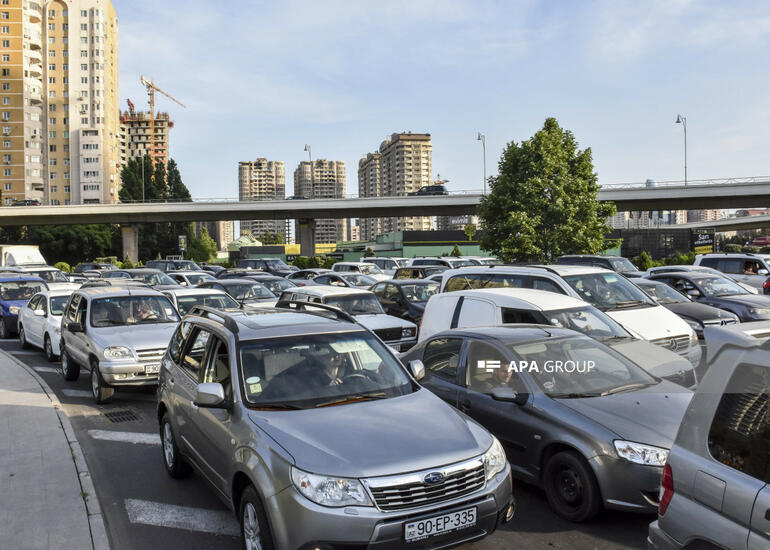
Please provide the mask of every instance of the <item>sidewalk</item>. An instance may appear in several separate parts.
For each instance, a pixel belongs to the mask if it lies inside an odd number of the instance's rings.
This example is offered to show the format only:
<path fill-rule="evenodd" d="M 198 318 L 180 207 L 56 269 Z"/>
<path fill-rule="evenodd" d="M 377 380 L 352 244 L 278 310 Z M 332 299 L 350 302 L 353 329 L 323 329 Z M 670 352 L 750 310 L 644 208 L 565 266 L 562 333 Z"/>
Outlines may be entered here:
<path fill-rule="evenodd" d="M 0 547 L 4 549 L 57 549 L 78 550 L 105 549 L 109 547 L 99 504 L 79 445 L 57 398 L 38 374 L 0 349 Z"/>

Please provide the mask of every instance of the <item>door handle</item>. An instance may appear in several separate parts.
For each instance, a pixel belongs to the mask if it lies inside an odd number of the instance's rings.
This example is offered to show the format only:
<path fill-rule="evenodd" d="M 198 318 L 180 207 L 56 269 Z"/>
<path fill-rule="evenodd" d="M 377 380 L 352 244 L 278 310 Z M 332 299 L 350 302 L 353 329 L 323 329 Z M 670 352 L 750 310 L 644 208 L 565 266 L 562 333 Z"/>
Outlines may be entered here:
<path fill-rule="evenodd" d="M 464 400 L 460 402 L 459 406 L 460 410 L 467 413 L 471 410 L 471 402 L 468 400 Z"/>

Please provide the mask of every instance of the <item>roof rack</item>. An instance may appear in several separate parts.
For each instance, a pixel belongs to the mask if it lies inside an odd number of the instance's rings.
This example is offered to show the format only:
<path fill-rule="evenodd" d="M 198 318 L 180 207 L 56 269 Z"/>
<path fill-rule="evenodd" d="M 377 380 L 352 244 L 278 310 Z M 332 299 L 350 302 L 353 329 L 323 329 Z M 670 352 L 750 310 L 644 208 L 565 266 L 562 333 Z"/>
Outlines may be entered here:
<path fill-rule="evenodd" d="M 232 316 L 222 311 L 209 306 L 199 305 L 194 305 L 188 312 L 188 314 L 198 315 L 204 318 L 212 320 L 217 320 L 216 318 L 221 319 L 224 326 L 233 333 L 239 333 L 239 328 L 237 322 Z"/>
<path fill-rule="evenodd" d="M 351 315 L 340 308 L 318 302 L 311 302 L 296 300 L 279 300 L 276 304 L 276 308 L 295 310 L 299 310 L 302 306 L 302 311 L 313 314 L 317 314 L 320 312 L 314 312 L 305 308 L 308 306 L 321 309 L 335 313 L 338 319 L 340 319 L 359 325 L 361 324 Z M 297 307 L 290 307 L 294 305 Z"/>
<path fill-rule="evenodd" d="M 115 278 L 113 279 L 93 279 L 82 284 L 80 288 L 108 287 L 112 286 L 119 287 L 121 286 L 126 287 L 139 287 L 151 289 L 153 287 L 146 282 L 134 279 Z"/>
<path fill-rule="evenodd" d="M 722 255 L 726 256 L 731 254 L 745 256 L 751 256 L 753 257 L 757 255 L 755 253 L 745 252 L 711 252 L 709 253 L 705 253 L 701 255 L 703 256 L 714 255 Z"/>

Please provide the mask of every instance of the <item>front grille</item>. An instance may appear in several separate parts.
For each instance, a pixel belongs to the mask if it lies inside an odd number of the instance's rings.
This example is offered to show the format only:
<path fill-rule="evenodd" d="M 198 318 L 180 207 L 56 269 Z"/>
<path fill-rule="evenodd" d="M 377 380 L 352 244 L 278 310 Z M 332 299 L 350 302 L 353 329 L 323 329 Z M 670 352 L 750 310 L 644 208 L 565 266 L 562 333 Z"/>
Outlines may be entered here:
<path fill-rule="evenodd" d="M 391 328 L 379 329 L 374 330 L 375 334 L 385 342 L 397 340 L 401 340 L 402 330 L 399 326 L 395 328 Z"/>
<path fill-rule="evenodd" d="M 166 348 L 162 348 L 140 349 L 136 351 L 140 363 L 159 363 L 165 354 Z"/>
<path fill-rule="evenodd" d="M 666 377 L 666 381 L 667 380 L 687 388 L 690 388 L 695 385 L 696 381 L 694 369 L 680 371 L 672 375 Z"/>
<path fill-rule="evenodd" d="M 652 340 L 652 343 L 660 346 L 685 356 L 690 346 L 690 337 L 687 335 L 680 335 L 682 336 L 666 337 Z"/>
<path fill-rule="evenodd" d="M 485 481 L 485 474 L 483 462 L 479 458 L 459 465 L 442 469 L 430 470 L 415 474 L 385 478 L 372 478 L 366 481 L 376 504 L 381 511 L 396 511 L 405 510 L 447 501 L 461 496 L 470 494 L 484 487 Z M 424 477 L 429 473 L 442 472 L 445 476 L 444 482 L 429 484 L 424 482 Z"/>
<path fill-rule="evenodd" d="M 720 326 L 736 324 L 736 321 L 733 317 L 729 319 L 717 319 L 705 321 L 703 322 L 704 326 Z"/>

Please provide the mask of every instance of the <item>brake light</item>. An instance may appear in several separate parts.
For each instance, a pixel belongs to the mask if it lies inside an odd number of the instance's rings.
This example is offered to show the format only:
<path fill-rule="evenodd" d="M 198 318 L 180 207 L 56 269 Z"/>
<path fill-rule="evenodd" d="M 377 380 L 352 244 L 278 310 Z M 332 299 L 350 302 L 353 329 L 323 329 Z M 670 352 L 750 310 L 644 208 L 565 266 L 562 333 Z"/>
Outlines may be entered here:
<path fill-rule="evenodd" d="M 766 292 L 769 288 L 770 290 L 770 278 L 763 283 L 763 288 Z"/>
<path fill-rule="evenodd" d="M 674 494 L 674 484 L 672 470 L 669 464 L 666 464 L 663 471 L 661 486 L 661 495 L 659 505 L 659 515 L 662 516 L 666 513 L 668 507 Z"/>

